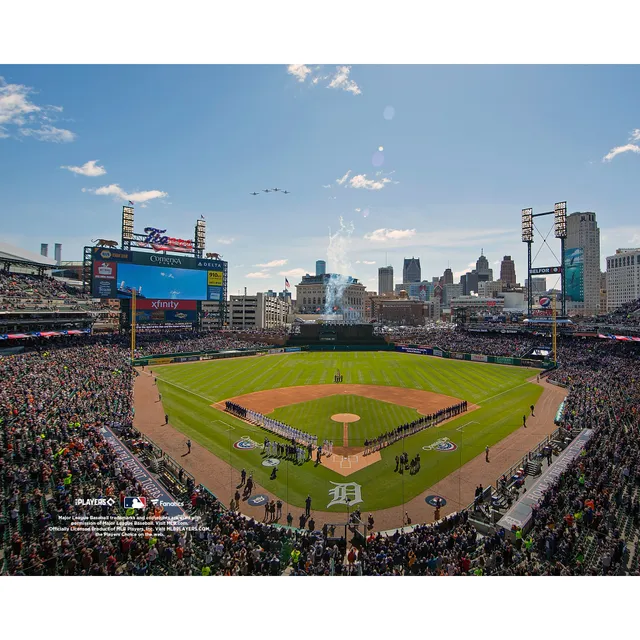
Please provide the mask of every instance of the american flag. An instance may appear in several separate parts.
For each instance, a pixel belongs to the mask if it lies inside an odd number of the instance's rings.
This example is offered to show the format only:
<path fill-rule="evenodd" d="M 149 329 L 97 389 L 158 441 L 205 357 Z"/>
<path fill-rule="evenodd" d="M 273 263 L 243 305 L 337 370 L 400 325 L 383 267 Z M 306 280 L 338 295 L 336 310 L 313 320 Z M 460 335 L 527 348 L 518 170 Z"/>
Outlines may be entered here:
<path fill-rule="evenodd" d="M 286 288 L 290 288 L 290 284 L 287 278 L 285 278 L 285 286 Z"/>

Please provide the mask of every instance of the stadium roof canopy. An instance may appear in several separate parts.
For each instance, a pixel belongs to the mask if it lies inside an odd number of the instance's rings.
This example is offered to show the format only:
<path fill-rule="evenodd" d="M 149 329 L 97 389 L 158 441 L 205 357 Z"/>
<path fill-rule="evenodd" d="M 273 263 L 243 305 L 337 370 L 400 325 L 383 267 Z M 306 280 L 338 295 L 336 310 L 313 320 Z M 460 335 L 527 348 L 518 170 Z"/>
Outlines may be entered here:
<path fill-rule="evenodd" d="M 25 266 L 53 268 L 57 265 L 55 259 L 43 256 L 39 254 L 19 248 L 4 242 L 0 242 L 0 261 L 15 264 L 21 264 Z"/>

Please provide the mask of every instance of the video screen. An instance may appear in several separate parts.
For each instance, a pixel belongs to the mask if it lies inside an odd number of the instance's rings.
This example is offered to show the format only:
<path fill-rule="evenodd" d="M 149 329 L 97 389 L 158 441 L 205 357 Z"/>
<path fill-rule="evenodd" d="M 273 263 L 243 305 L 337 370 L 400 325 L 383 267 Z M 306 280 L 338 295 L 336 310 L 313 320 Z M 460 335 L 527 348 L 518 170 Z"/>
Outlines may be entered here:
<path fill-rule="evenodd" d="M 119 263 L 117 270 L 117 298 L 131 298 L 131 290 L 135 290 L 137 298 L 171 299 L 176 300 L 207 300 L 207 271 L 150 266 L 125 263 Z"/>

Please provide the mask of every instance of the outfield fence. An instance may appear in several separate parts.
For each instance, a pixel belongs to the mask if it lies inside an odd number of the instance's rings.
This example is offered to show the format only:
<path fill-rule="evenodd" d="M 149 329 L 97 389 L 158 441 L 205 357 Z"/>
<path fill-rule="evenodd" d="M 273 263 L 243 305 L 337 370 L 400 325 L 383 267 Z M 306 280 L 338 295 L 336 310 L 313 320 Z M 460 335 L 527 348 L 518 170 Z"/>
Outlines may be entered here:
<path fill-rule="evenodd" d="M 449 359 L 497 364 L 535 368 L 546 369 L 554 366 L 553 362 L 546 360 L 537 360 L 515 357 L 493 356 L 488 356 L 483 354 L 447 351 L 435 347 L 413 344 L 396 344 L 392 347 L 398 352 L 439 357 Z"/>

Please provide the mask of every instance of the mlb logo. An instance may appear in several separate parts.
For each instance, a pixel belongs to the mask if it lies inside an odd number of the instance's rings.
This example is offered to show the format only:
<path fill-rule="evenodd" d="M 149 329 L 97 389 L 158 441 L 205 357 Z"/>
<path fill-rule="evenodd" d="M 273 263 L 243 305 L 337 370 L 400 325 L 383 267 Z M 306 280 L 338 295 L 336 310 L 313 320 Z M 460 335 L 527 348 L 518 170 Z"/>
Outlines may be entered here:
<path fill-rule="evenodd" d="M 147 501 L 146 497 L 125 497 L 123 505 L 125 509 L 145 509 L 147 505 Z"/>

